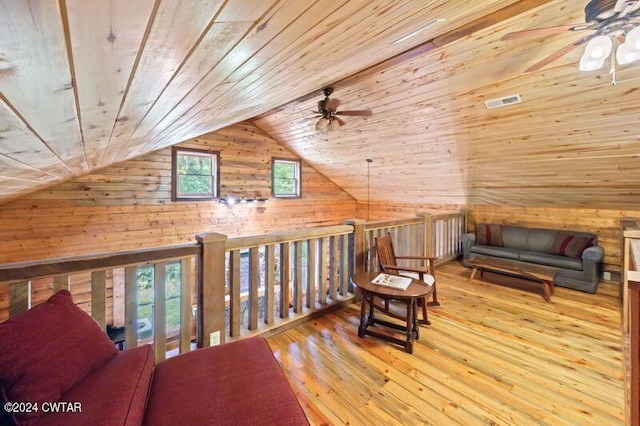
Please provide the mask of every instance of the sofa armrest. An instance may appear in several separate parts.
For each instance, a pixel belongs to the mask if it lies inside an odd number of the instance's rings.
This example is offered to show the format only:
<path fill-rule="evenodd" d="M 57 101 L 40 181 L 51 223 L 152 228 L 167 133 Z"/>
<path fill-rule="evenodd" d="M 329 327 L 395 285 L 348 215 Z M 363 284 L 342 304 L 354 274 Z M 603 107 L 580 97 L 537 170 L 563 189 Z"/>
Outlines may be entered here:
<path fill-rule="evenodd" d="M 595 245 L 588 248 L 582 253 L 582 257 L 583 261 L 589 261 L 597 263 L 601 263 L 604 258 L 604 249 L 597 245 Z"/>
<path fill-rule="evenodd" d="M 475 244 L 475 234 L 473 233 L 466 233 L 461 235 L 462 248 L 463 252 L 463 259 L 469 259 L 470 257 L 470 250 L 471 246 Z"/>

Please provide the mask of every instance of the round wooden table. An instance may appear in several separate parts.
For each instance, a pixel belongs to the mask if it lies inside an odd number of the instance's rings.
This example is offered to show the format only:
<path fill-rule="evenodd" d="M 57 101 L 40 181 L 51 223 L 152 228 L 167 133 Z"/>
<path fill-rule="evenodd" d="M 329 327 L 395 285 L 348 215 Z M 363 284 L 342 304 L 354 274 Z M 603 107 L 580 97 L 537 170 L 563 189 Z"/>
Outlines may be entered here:
<path fill-rule="evenodd" d="M 413 342 L 419 338 L 419 325 L 417 321 L 417 300 L 430 295 L 433 291 L 433 286 L 428 286 L 422 281 L 413 279 L 408 287 L 404 290 L 371 283 L 380 273 L 376 272 L 360 272 L 351 277 L 351 282 L 362 291 L 362 300 L 360 322 L 357 336 L 362 337 L 369 335 L 403 346 L 408 353 L 413 353 Z M 376 318 L 374 312 L 375 305 L 373 300 L 377 297 L 383 300 L 394 300 L 407 305 L 406 326 L 404 326 Z M 377 332 L 367 328 L 377 324 L 407 333 L 406 339 L 402 340 L 389 335 Z M 369 306 L 368 316 L 366 319 L 366 306 L 367 302 Z"/>

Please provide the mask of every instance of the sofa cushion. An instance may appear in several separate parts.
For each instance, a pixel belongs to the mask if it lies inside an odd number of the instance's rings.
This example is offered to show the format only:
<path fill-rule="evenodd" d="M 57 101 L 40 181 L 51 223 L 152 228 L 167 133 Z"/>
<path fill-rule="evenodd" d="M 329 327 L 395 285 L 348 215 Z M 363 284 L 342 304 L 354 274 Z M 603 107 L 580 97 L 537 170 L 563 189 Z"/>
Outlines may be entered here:
<path fill-rule="evenodd" d="M 565 256 L 536 252 L 523 252 L 520 256 L 518 260 L 530 262 L 542 265 L 575 270 L 582 270 L 583 266 L 582 261 L 579 259 L 570 258 Z"/>
<path fill-rule="evenodd" d="M 193 351 L 177 357 L 168 359 L 156 366 L 144 423 L 151 425 L 203 424 L 212 425 L 224 424 L 249 425 L 255 424 L 266 425 L 309 425 L 307 420 L 282 370 L 273 355 L 266 341 L 261 338 L 250 338 L 219 346 Z"/>
<path fill-rule="evenodd" d="M 80 403 L 81 412 L 46 414 L 39 418 L 37 425 L 85 424 L 90 425 L 140 425 L 143 421 L 146 402 L 151 382 L 154 365 L 154 355 L 151 345 L 145 345 L 130 349 L 120 352 L 100 367 L 96 369 L 62 396 L 60 401 L 75 402 Z"/>
<path fill-rule="evenodd" d="M 502 231 L 502 225 L 497 224 L 476 224 L 475 229 L 476 240 L 476 244 L 482 245 L 497 246 L 499 247 L 503 246 Z"/>
<path fill-rule="evenodd" d="M 43 303 L 23 313 L 0 324 L 0 387 L 5 401 L 16 402 L 37 402 L 39 406 L 44 402 L 56 401 L 69 389 L 94 369 L 98 367 L 117 353 L 116 347 L 93 319 L 74 304 L 70 292 L 62 289 Z M 36 413 L 13 414 L 15 423 L 30 423 L 43 413 L 40 410 Z"/>
<path fill-rule="evenodd" d="M 545 229 L 530 229 L 528 233 L 527 242 L 527 251 L 534 251 L 538 252 L 549 253 L 555 241 L 559 231 L 555 230 Z"/>
<path fill-rule="evenodd" d="M 470 248 L 470 251 L 473 253 L 499 257 L 508 259 L 512 259 L 517 260 L 519 256 L 523 251 L 523 250 L 505 247 L 498 247 L 483 245 L 475 245 Z"/>
<path fill-rule="evenodd" d="M 502 228 L 503 245 L 506 247 L 524 250 L 525 252 L 527 249 L 527 245 L 528 235 L 529 229 L 521 227 L 505 225 Z"/>
<path fill-rule="evenodd" d="M 554 243 L 551 247 L 548 253 L 562 255 L 572 258 L 580 258 L 582 254 L 585 250 L 593 245 L 596 238 L 580 236 L 573 234 L 563 232 L 558 234 L 555 239 Z"/>

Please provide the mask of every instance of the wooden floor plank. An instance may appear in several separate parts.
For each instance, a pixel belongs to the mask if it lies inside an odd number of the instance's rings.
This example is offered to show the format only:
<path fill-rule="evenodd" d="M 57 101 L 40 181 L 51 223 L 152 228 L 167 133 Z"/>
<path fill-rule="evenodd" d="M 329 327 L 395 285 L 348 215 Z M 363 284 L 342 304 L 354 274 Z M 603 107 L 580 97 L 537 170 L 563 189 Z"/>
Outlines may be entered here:
<path fill-rule="evenodd" d="M 440 268 L 437 273 L 441 308 L 430 308 L 431 326 L 421 326 L 420 338 L 415 344 L 413 354 L 408 354 L 400 347 L 369 336 L 358 338 L 359 306 L 352 305 L 269 338 L 269 342 L 284 369 L 312 424 L 549 424 L 592 424 L 623 425 L 623 388 L 620 323 L 620 305 L 616 283 L 602 283 L 596 295 L 558 288 L 548 304 L 542 299 L 539 285 L 512 278 L 486 274 L 484 278 L 468 283 L 469 269 L 452 262 Z"/>

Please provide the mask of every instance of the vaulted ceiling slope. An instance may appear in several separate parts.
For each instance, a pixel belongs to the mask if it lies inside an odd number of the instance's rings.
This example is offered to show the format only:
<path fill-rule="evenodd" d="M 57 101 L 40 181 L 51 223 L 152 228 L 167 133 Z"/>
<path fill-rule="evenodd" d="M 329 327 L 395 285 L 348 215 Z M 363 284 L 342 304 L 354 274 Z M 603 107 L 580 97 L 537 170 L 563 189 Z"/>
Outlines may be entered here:
<path fill-rule="evenodd" d="M 28 1 L 0 1 L 0 201 L 260 115 L 286 104 L 285 110 L 258 118 L 257 123 L 362 201 L 366 195 L 366 158 L 372 158 L 372 198 L 386 200 L 533 204 L 604 205 L 636 202 L 638 183 L 633 164 L 637 140 L 638 69 L 622 70 L 618 87 L 608 86 L 606 73 L 577 73 L 578 50 L 540 72 L 524 75 L 522 70 L 574 38 L 575 34 L 555 36 L 543 40 L 499 42 L 505 32 L 536 27 L 583 22 L 582 2 L 554 0 L 421 1 L 343 0 L 32 0 Z M 351 118 L 341 130 L 318 137 L 309 116 L 318 98 L 295 104 L 291 102 L 431 39 L 440 41 L 432 51 L 365 78 L 352 79 L 335 93 L 346 109 L 372 108 L 375 115 L 367 119 Z M 481 100 L 519 92 L 525 102 L 517 107 L 485 111 Z M 446 21 L 400 43 L 391 42 L 440 17 Z"/>
<path fill-rule="evenodd" d="M 314 130 L 315 119 L 309 112 L 320 97 L 265 115 L 256 121 L 259 126 L 308 161 L 316 168 L 361 201 L 367 198 L 367 158 L 371 158 L 371 199 L 400 202 L 461 203 L 497 205 L 640 208 L 640 125 L 640 64 L 618 69 L 618 86 L 612 86 L 608 65 L 596 72 L 580 72 L 577 67 L 584 46 L 537 72 L 523 73 L 527 68 L 581 36 L 575 32 L 533 40 L 499 41 L 505 33 L 518 30 L 584 22 L 584 3 L 580 1 L 553 1 L 530 12 L 519 15 L 440 48 L 362 78 L 353 77 L 332 95 L 342 101 L 341 109 L 372 109 L 373 117 L 345 117 L 346 125 L 321 135 Z M 516 94 L 522 95 L 523 104 L 487 110 L 482 101 Z"/>

